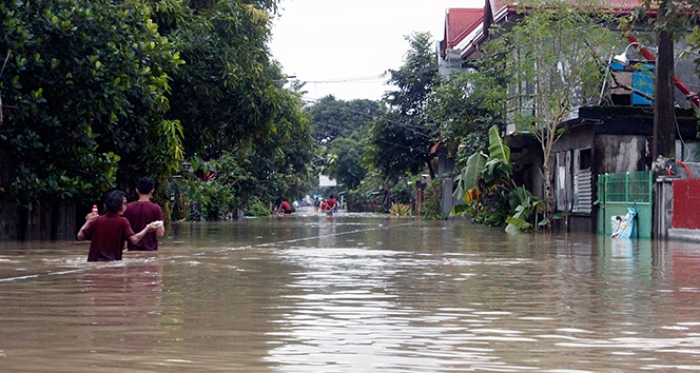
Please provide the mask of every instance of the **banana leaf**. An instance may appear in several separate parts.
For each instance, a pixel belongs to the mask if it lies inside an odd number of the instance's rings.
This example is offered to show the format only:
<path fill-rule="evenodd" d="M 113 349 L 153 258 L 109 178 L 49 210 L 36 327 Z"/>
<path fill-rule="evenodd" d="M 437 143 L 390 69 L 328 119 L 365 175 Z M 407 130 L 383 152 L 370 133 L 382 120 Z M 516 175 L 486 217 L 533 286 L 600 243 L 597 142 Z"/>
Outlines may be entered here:
<path fill-rule="evenodd" d="M 474 188 L 477 188 L 479 184 L 479 180 L 487 160 L 487 156 L 482 153 L 476 153 L 468 158 L 467 165 L 463 168 L 461 173 L 457 179 L 458 186 L 454 193 L 455 198 L 464 199 L 465 195 L 468 195 L 468 191 Z"/>
<path fill-rule="evenodd" d="M 500 160 L 507 164 L 511 163 L 510 162 L 510 149 L 503 141 L 499 134 L 498 126 L 492 126 L 489 130 L 489 156 Z"/>

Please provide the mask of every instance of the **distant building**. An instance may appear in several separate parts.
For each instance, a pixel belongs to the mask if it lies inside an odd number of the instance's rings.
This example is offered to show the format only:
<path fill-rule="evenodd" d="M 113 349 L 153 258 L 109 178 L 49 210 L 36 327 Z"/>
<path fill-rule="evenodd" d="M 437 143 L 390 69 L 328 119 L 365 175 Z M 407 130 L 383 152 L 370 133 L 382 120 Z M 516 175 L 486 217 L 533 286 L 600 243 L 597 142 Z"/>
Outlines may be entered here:
<path fill-rule="evenodd" d="M 332 179 L 325 175 L 319 175 L 319 186 L 322 187 L 332 187 L 337 186 L 337 184 L 336 180 Z"/>

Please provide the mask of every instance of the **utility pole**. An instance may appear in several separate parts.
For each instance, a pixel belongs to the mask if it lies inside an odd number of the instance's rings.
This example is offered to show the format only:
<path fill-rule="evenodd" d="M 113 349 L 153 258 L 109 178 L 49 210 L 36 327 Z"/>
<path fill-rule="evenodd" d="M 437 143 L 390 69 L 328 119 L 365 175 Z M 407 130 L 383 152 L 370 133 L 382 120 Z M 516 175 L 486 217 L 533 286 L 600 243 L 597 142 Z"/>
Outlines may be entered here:
<path fill-rule="evenodd" d="M 674 74 L 674 43 L 671 32 L 665 29 L 657 32 L 657 40 L 658 52 L 655 67 L 655 76 L 654 109 L 652 162 L 656 162 L 659 157 L 663 157 L 669 160 L 675 159 L 676 115 L 675 116 Z M 667 6 L 665 1 L 661 1 L 659 6 L 658 17 L 663 18 L 667 17 L 666 12 Z"/>

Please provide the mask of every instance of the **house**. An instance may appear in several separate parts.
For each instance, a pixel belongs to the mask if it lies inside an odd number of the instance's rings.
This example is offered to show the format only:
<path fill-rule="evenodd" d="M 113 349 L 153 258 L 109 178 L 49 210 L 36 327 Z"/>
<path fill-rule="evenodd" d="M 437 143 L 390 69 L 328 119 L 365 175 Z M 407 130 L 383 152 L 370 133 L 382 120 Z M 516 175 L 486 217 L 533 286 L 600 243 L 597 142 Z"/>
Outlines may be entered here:
<path fill-rule="evenodd" d="M 599 209 L 605 207 L 595 204 L 599 199 L 599 175 L 636 173 L 642 171 L 649 171 L 652 163 L 652 155 L 650 147 L 653 134 L 653 110 L 648 106 L 597 106 L 579 108 L 578 117 L 561 124 L 566 130 L 563 136 L 555 143 L 550 164 L 553 170 L 553 182 L 556 210 L 565 217 L 554 222 L 560 230 L 606 233 L 607 226 L 599 226 L 599 222 L 607 225 L 610 215 L 624 214 L 624 209 L 638 201 L 638 219 L 646 222 L 640 226 L 640 237 L 652 237 L 652 201 L 650 196 L 640 196 L 628 198 L 623 207 L 606 216 L 599 216 Z M 694 157 L 698 145 L 697 136 L 697 119 L 693 109 L 683 109 L 678 108 L 676 112 L 679 136 L 677 154 L 684 159 Z M 642 185 L 651 183 L 646 176 L 643 180 L 638 180 Z"/>
<path fill-rule="evenodd" d="M 440 74 L 448 78 L 454 69 L 461 70 L 464 68 L 463 63 L 462 51 L 467 45 L 471 45 L 475 37 L 481 35 L 484 22 L 484 8 L 449 8 L 446 13 L 443 39 L 439 44 L 439 55 L 438 62 Z"/>
<path fill-rule="evenodd" d="M 608 56 L 609 79 L 605 80 L 597 105 L 577 108 L 559 128 L 567 129 L 554 147 L 552 156 L 547 161 L 553 171 L 549 183 L 553 188 L 556 208 L 565 218 L 556 222 L 557 228 L 570 231 L 601 232 L 601 226 L 608 223 L 608 216 L 611 210 L 600 204 L 598 185 L 599 176 L 611 173 L 644 172 L 651 170 L 654 139 L 652 107 L 655 63 L 654 46 L 645 44 L 636 39 L 643 30 L 634 30 L 622 40 L 627 46 L 621 54 Z M 495 24 L 507 29 L 524 15 L 518 14 L 518 4 L 497 0 L 486 0 L 483 10 L 483 24 L 471 26 L 468 33 L 460 34 L 460 40 L 446 39 L 450 34 L 446 31 L 440 58 L 445 59 L 460 55 L 462 68 L 470 65 L 470 61 L 484 57 L 479 48 L 485 42 L 500 35 L 490 35 L 490 27 Z M 692 108 L 700 107 L 700 98 L 688 87 L 700 87 L 700 82 L 691 61 L 677 60 L 675 67 L 676 136 L 677 159 L 684 161 L 695 156 L 692 150 L 697 144 L 697 118 Z M 523 182 L 534 194 L 543 195 L 534 179 L 542 177 L 535 168 L 539 144 L 531 144 L 526 134 L 513 135 L 507 142 L 512 150 L 512 161 L 521 165 Z M 630 14 L 640 4 L 635 0 L 603 0 L 609 11 L 621 16 Z M 680 42 L 676 47 L 677 53 L 685 46 Z M 650 223 L 654 220 L 650 213 L 645 217 Z M 654 201 L 649 200 L 649 212 L 652 211 Z M 458 66 L 454 61 L 449 61 L 449 66 Z M 509 132 L 515 130 L 511 125 Z"/>

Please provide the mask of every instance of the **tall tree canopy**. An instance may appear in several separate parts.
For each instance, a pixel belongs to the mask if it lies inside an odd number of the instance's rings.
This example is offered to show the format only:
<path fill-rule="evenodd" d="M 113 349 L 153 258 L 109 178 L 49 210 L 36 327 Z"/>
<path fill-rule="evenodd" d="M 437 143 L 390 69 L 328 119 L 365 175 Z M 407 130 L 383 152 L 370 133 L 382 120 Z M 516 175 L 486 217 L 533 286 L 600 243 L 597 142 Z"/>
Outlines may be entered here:
<path fill-rule="evenodd" d="M 390 182 L 395 182 L 408 173 L 418 173 L 426 167 L 430 167 L 430 148 L 433 142 L 436 126 L 430 117 L 426 115 L 425 108 L 428 96 L 439 82 L 437 63 L 433 50 L 433 45 L 430 33 L 415 33 L 406 37 L 410 46 L 403 66 L 398 70 L 389 70 L 390 76 L 389 83 L 398 87 L 398 89 L 387 93 L 383 99 L 390 107 L 390 112 L 377 119 L 373 125 L 368 152 L 372 166 Z M 429 173 L 434 174 L 431 168 Z"/>
<path fill-rule="evenodd" d="M 352 133 L 369 122 L 386 113 L 385 107 L 380 103 L 372 100 L 362 99 L 348 101 L 338 100 L 333 95 L 328 95 L 306 109 L 311 115 L 313 131 L 313 136 L 318 144 L 329 144 L 335 139 L 341 137 L 350 137 Z"/>
<path fill-rule="evenodd" d="M 40 0 L 31 2 L 7 1 L 0 4 L 0 56 L 7 62 L 0 76 L 0 92 L 4 109 L 4 119 L 0 132 L 0 147 L 5 149 L 12 178 L 11 185 L 2 186 L 2 190 L 22 202 L 37 200 L 55 201 L 69 199 L 94 198 L 115 185 L 115 176 L 119 173 L 124 181 L 136 173 L 157 175 L 174 171 L 182 159 L 180 123 L 176 120 L 165 120 L 164 115 L 169 107 L 167 95 L 170 89 L 168 78 L 182 61 L 171 42 L 159 34 L 157 25 L 152 22 L 149 8 L 138 1 L 129 2 L 105 0 Z"/>
<path fill-rule="evenodd" d="M 278 66 L 273 62 L 267 44 L 271 35 L 271 16 L 276 10 L 276 0 L 245 1 L 241 0 L 225 1 L 197 1 L 182 3 L 182 8 L 168 7 L 158 14 L 162 22 L 169 22 L 167 27 L 183 59 L 186 63 L 178 74 L 173 75 L 170 118 L 181 120 L 184 128 L 186 157 L 197 155 L 207 159 L 216 158 L 227 151 L 268 136 L 276 131 L 274 120 L 287 97 L 275 82 L 283 77 Z M 184 17 L 185 21 L 177 21 Z"/>
<path fill-rule="evenodd" d="M 487 58 L 473 62 L 473 67 L 459 74 L 453 74 L 434 91 L 428 103 L 427 110 L 438 124 L 438 137 L 453 155 L 457 153 L 457 146 L 459 146 L 460 154 L 468 156 L 472 154 L 487 150 L 489 141 L 488 132 L 493 125 L 503 128 L 505 124 L 505 117 L 503 111 L 507 98 L 507 72 L 501 61 L 491 58 Z"/>

